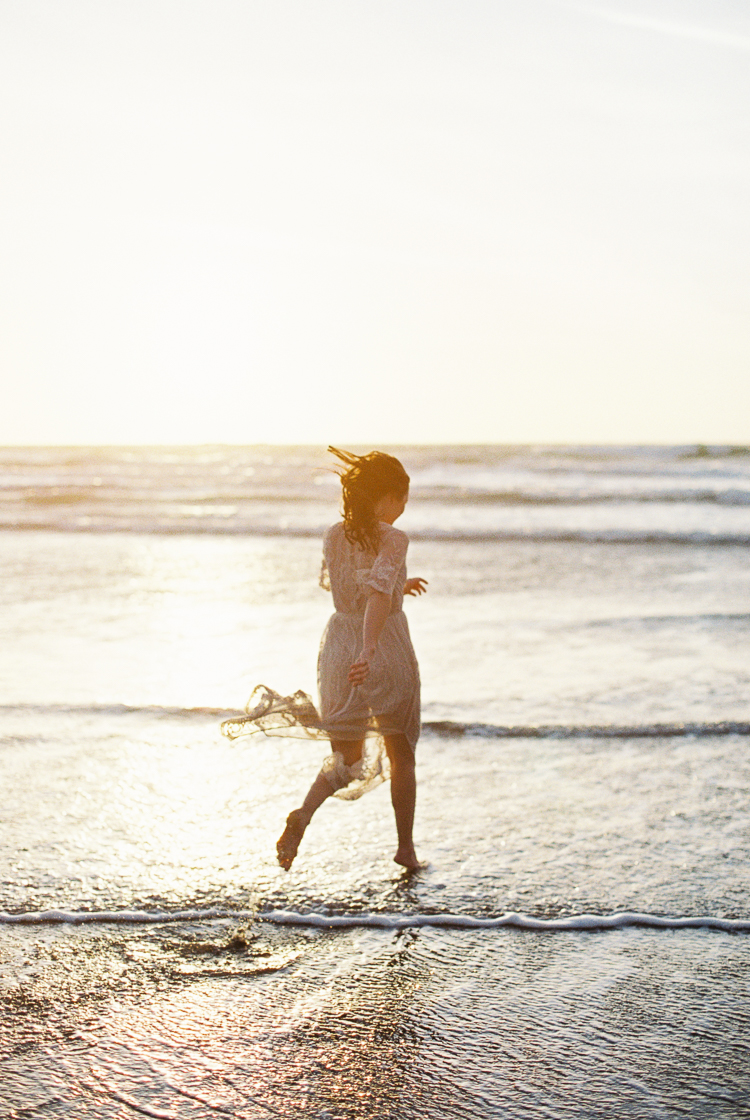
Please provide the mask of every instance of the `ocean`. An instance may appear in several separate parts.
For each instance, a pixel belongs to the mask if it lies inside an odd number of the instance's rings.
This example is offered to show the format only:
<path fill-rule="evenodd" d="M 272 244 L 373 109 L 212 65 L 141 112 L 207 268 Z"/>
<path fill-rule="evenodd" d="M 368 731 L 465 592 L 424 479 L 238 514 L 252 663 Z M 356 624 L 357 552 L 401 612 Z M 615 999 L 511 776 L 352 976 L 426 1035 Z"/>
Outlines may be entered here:
<path fill-rule="evenodd" d="M 409 876 L 392 863 L 395 835 L 387 785 L 352 803 L 329 800 L 316 815 L 289 874 L 275 864 L 275 840 L 321 764 L 321 744 L 298 739 L 222 738 L 220 721 L 240 711 L 256 684 L 315 693 L 316 648 L 332 606 L 318 584 L 321 532 L 338 517 L 338 481 L 323 447 L 185 447 L 181 448 L 0 448 L 0 992 L 0 1117 L 310 1118 L 325 1120 L 454 1118 L 742 1117 L 750 1113 L 750 761 L 750 564 L 750 447 L 394 447 L 412 478 L 411 500 L 398 525 L 410 535 L 409 573 L 429 580 L 428 595 L 405 603 L 423 680 L 423 732 L 417 751 L 418 798 L 415 841 L 427 869 Z"/>

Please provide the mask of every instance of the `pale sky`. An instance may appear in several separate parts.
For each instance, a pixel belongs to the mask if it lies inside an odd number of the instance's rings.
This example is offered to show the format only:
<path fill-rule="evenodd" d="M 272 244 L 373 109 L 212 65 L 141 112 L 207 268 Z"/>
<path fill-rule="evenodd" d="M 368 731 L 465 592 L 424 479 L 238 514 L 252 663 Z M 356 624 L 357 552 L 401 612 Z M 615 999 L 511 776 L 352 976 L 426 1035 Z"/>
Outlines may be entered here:
<path fill-rule="evenodd" d="M 750 442 L 750 6 L 742 0 L 0 0 L 0 443 Z"/>

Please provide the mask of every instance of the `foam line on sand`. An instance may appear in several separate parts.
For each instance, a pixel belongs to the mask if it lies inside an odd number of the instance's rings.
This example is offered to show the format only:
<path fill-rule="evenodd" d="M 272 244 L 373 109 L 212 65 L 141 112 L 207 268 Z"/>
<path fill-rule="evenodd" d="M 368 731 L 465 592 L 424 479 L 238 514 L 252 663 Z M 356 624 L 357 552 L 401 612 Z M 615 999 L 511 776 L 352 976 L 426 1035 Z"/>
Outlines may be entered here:
<path fill-rule="evenodd" d="M 494 917 L 478 917 L 456 914 L 397 914 L 369 913 L 332 915 L 289 911 L 260 911 L 218 908 L 206 908 L 171 911 L 162 910 L 144 911 L 76 911 L 52 910 L 14 914 L 0 911 L 0 925 L 73 924 L 138 924 L 199 921 L 225 918 L 273 923 L 277 925 L 302 926 L 324 929 L 357 928 L 378 928 L 391 930 L 424 927 L 476 930 L 499 929 L 508 927 L 532 931 L 600 931 L 630 927 L 643 927 L 657 929 L 689 929 L 703 928 L 735 933 L 750 932 L 750 918 L 726 918 L 708 915 L 668 917 L 636 912 L 621 912 L 603 915 L 583 914 L 557 918 L 540 918 L 513 912 Z"/>

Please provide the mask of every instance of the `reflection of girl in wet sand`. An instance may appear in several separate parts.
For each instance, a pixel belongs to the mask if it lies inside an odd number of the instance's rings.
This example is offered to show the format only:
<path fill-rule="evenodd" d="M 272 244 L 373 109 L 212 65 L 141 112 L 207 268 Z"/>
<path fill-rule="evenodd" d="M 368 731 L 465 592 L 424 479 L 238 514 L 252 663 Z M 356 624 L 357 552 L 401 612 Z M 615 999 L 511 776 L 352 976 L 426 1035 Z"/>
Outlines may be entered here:
<path fill-rule="evenodd" d="M 330 738 L 332 751 L 299 808 L 292 811 L 276 847 L 280 865 L 289 870 L 311 817 L 328 797 L 356 798 L 389 776 L 398 838 L 395 861 L 410 870 L 420 867 L 412 837 L 416 791 L 415 750 L 420 730 L 420 692 L 419 671 L 402 605 L 404 595 L 421 595 L 427 584 L 422 578 L 407 579 L 405 561 L 409 538 L 393 524 L 404 510 L 408 498 L 409 478 L 398 459 L 375 450 L 364 457 L 329 448 L 346 465 L 341 474 L 344 519 L 325 532 L 321 585 L 332 591 L 335 610 L 323 634 L 318 663 L 320 715 L 303 692 L 284 698 L 261 686 L 250 700 L 260 700 L 244 719 L 227 721 L 223 728 L 230 736 L 259 728 L 289 734 L 301 729 L 308 735 Z"/>

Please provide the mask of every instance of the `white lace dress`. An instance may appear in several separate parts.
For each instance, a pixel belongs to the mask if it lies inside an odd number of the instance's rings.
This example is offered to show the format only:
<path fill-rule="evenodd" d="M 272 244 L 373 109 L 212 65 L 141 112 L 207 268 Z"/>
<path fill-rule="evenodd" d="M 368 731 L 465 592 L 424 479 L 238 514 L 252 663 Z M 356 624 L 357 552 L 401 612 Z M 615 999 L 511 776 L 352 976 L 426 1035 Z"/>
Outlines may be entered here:
<path fill-rule="evenodd" d="M 380 522 L 381 543 L 377 555 L 347 541 L 342 522 L 331 527 L 324 536 L 321 586 L 332 591 L 334 610 L 322 637 L 318 663 L 319 713 L 304 691 L 285 698 L 262 685 L 256 688 L 247 705 L 247 716 L 226 721 L 221 729 L 230 737 L 262 730 L 269 734 L 296 735 L 342 741 L 366 739 L 362 760 L 350 768 L 336 751 L 323 766 L 338 798 L 354 799 L 390 776 L 383 736 L 402 734 L 414 750 L 420 734 L 420 687 L 419 672 L 406 617 L 402 609 L 408 542 L 406 534 L 387 523 Z M 348 671 L 362 651 L 363 618 L 368 597 L 375 590 L 391 596 L 391 609 L 382 631 L 368 677 L 356 688 L 348 683 Z"/>

